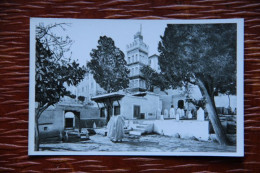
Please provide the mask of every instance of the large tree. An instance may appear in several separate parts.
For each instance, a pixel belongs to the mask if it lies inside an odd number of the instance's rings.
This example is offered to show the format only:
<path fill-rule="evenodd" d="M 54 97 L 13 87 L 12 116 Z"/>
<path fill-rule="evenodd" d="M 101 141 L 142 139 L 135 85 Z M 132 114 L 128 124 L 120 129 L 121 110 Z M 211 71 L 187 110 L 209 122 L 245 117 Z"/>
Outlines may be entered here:
<path fill-rule="evenodd" d="M 52 24 L 45 26 L 43 24 L 39 24 L 36 28 L 36 59 L 35 63 L 36 67 L 35 82 L 36 80 L 35 89 L 35 100 L 37 103 L 35 114 L 35 150 L 38 151 L 39 149 L 39 131 L 38 122 L 42 112 L 52 105 L 56 104 L 60 99 L 62 97 L 70 94 L 64 85 L 71 86 L 71 85 L 75 86 L 83 79 L 86 71 L 84 67 L 80 67 L 78 63 L 75 61 L 65 57 L 66 51 L 67 53 L 72 42 L 70 38 L 68 37 L 63 38 L 55 34 L 59 28 L 63 30 L 66 24 Z"/>
<path fill-rule="evenodd" d="M 219 143 L 224 145 L 228 144 L 228 140 L 218 117 L 214 100 L 214 94 L 218 93 L 235 94 L 236 90 L 236 24 L 168 24 L 165 30 L 164 34 L 161 38 L 158 49 L 160 54 L 159 59 L 159 63 L 162 73 L 173 88 L 183 86 L 188 82 L 197 85 L 206 101 L 206 108 L 209 114 L 209 118 L 212 124 Z"/>
<path fill-rule="evenodd" d="M 129 71 L 126 66 L 127 62 L 125 61 L 124 54 L 120 49 L 115 46 L 114 41 L 110 38 L 102 35 L 98 41 L 98 44 L 97 49 L 92 49 L 92 51 L 90 55 L 92 59 L 87 64 L 87 66 L 91 71 L 96 82 L 105 90 L 109 93 L 111 92 L 115 92 L 122 89 L 127 88 L 129 83 L 129 79 L 128 77 Z"/>

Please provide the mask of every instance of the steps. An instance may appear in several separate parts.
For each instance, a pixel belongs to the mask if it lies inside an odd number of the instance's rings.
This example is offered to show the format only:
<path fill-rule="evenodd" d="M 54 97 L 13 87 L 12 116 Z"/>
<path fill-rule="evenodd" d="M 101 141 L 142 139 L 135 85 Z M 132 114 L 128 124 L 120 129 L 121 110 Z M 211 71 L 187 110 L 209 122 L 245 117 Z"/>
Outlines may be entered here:
<path fill-rule="evenodd" d="M 144 134 L 144 131 L 141 131 L 133 130 L 128 133 L 131 135 L 142 136 L 140 135 Z"/>
<path fill-rule="evenodd" d="M 153 124 L 145 124 L 142 122 L 135 122 L 137 123 L 133 123 L 131 126 L 132 130 L 130 131 L 129 132 L 130 135 L 134 135 L 139 136 L 144 135 L 142 134 L 152 133 L 153 129 Z"/>

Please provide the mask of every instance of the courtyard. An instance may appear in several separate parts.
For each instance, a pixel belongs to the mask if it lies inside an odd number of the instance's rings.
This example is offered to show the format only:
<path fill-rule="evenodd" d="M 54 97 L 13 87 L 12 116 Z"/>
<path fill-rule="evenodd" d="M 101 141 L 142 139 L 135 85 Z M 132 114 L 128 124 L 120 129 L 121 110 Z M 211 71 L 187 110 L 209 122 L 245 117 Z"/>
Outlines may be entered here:
<path fill-rule="evenodd" d="M 60 151 L 64 152 L 69 151 L 81 151 L 86 152 L 91 151 L 91 152 L 95 151 L 102 152 L 102 151 L 107 152 L 121 152 L 119 151 L 126 152 L 236 152 L 236 146 L 224 146 L 220 145 L 216 142 L 212 141 L 200 141 L 192 139 L 184 139 L 168 136 L 154 134 L 138 136 L 130 135 L 125 135 L 125 137 L 121 143 L 114 143 L 110 141 L 108 137 L 99 134 L 95 134 L 97 135 L 90 136 L 90 140 L 69 143 L 59 142 L 61 143 L 56 143 L 40 144 L 40 151 Z"/>

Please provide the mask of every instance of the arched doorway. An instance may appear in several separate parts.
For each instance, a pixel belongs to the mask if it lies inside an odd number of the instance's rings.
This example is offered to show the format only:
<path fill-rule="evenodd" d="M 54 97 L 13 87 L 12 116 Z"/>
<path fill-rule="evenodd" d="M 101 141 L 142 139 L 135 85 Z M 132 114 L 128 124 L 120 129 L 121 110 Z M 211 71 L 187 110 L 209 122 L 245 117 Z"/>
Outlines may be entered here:
<path fill-rule="evenodd" d="M 184 109 L 184 100 L 178 100 L 178 108 L 183 109 Z"/>
<path fill-rule="evenodd" d="M 72 112 L 66 112 L 65 115 L 65 129 L 74 129 L 75 127 L 75 114 Z"/>

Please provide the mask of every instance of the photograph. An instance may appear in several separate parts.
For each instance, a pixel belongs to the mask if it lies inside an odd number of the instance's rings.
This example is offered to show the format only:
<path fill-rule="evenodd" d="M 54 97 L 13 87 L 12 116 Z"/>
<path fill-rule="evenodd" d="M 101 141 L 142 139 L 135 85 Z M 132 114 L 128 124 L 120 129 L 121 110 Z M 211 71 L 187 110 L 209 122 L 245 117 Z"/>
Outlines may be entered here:
<path fill-rule="evenodd" d="M 104 155 L 139 156 L 213 156 L 244 157 L 244 19 L 164 20 L 98 19 L 43 18 L 30 18 L 30 59 L 29 124 L 28 155 Z"/>

